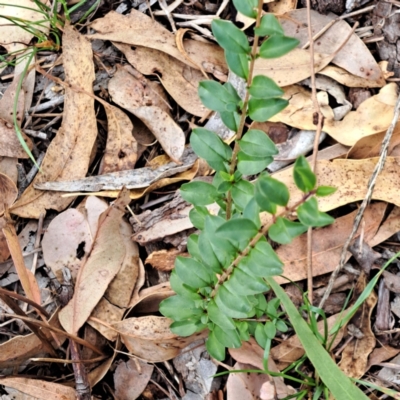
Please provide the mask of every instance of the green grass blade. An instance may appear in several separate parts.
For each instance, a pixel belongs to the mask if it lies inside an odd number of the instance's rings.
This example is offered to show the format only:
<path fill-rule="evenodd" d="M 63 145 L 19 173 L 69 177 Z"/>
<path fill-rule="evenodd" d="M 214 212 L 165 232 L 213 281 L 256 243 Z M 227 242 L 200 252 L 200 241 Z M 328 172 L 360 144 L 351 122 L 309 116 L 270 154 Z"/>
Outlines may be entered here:
<path fill-rule="evenodd" d="M 368 398 L 340 369 L 332 359 L 315 336 L 312 333 L 310 329 L 286 293 L 273 278 L 266 278 L 266 280 L 282 303 L 289 317 L 291 323 L 296 332 L 308 358 L 314 366 L 318 374 L 326 386 L 331 392 L 334 397 L 339 400 L 367 400 Z"/>

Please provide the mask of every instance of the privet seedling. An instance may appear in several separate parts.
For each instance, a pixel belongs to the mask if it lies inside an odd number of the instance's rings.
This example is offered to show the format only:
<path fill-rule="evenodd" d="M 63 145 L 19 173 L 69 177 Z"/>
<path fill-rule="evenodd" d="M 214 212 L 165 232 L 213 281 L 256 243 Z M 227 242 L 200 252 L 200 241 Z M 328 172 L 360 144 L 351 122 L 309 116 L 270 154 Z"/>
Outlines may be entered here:
<path fill-rule="evenodd" d="M 200 181 L 184 184 L 181 188 L 181 196 L 195 207 L 190 212 L 191 223 L 202 233 L 189 236 L 187 245 L 190 257 L 177 257 L 170 282 L 176 295 L 163 301 L 160 306 L 161 314 L 174 320 L 170 330 L 181 336 L 187 336 L 205 329 L 209 330 L 206 346 L 209 353 L 218 360 L 224 360 L 226 348 L 237 348 L 252 335 L 264 349 L 266 359 L 272 341 L 278 331 L 285 332 L 288 328 L 279 311 L 279 300 L 275 298 L 267 302 L 264 293 L 270 289 L 264 278 L 282 274 L 283 264 L 266 238 L 280 244 L 286 244 L 312 227 L 321 227 L 332 223 L 334 218 L 318 210 L 317 196 L 325 196 L 334 192 L 333 187 L 316 187 L 316 177 L 305 158 L 301 157 L 296 160 L 293 171 L 293 178 L 296 185 L 304 194 L 296 204 L 288 206 L 290 195 L 287 186 L 264 171 L 278 152 L 276 146 L 263 131 L 252 129 L 245 132 L 245 119 L 262 122 L 267 120 L 284 109 L 288 103 L 282 96 L 284 91 L 271 79 L 265 76 L 252 76 L 256 58 L 275 58 L 285 55 L 299 44 L 296 39 L 285 36 L 281 25 L 273 15 L 267 14 L 261 17 L 262 1 L 252 0 L 233 0 L 238 12 L 256 20 L 254 41 L 251 47 L 246 35 L 231 22 L 220 20 L 212 21 L 212 31 L 220 46 L 224 49 L 226 61 L 231 71 L 247 81 L 247 90 L 243 101 L 230 83 L 221 84 L 215 81 L 204 81 L 200 83 L 198 92 L 204 106 L 219 113 L 225 125 L 237 133 L 234 149 L 221 140 L 217 134 L 204 128 L 193 129 L 190 140 L 191 146 L 199 157 L 205 159 L 216 172 L 212 184 Z M 259 216 L 260 212 L 266 212 L 272 215 L 272 223 L 262 227 Z M 216 202 L 220 207 L 218 215 L 211 215 L 206 206 Z M 254 183 L 250 182 L 242 177 L 259 174 Z M 289 218 L 297 212 L 298 222 Z"/>

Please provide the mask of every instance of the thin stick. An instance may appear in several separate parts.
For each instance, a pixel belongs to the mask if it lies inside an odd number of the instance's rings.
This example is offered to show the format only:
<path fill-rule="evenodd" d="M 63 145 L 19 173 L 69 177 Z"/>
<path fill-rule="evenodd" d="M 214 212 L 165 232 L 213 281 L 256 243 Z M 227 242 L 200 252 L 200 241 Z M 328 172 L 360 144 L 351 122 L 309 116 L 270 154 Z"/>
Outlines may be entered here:
<path fill-rule="evenodd" d="M 370 202 L 377 178 L 384 166 L 387 156 L 389 146 L 392 135 L 400 115 L 400 95 L 399 95 L 395 105 L 393 118 L 382 142 L 379 159 L 369 180 L 367 192 L 355 218 L 352 230 L 342 249 L 339 265 L 335 269 L 332 273 L 326 290 L 319 304 L 319 308 L 322 308 L 331 292 L 335 281 L 345 262 L 348 248 L 354 237 L 359 227 L 366 208 Z"/>

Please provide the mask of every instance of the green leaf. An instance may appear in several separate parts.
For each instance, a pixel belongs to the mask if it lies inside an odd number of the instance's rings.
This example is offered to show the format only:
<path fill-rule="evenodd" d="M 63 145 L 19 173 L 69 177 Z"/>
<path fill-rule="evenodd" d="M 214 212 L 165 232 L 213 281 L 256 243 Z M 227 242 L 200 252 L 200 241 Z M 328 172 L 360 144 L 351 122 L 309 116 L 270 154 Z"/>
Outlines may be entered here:
<path fill-rule="evenodd" d="M 258 1 L 256 0 L 233 0 L 233 3 L 237 11 L 250 18 L 256 19 L 257 15 L 257 9 Z"/>
<path fill-rule="evenodd" d="M 228 167 L 232 154 L 231 148 L 220 139 L 215 133 L 203 128 L 197 128 L 192 131 L 190 139 L 190 143 L 193 149 L 198 156 L 206 160 L 211 167 L 217 171 L 228 171 Z"/>
<path fill-rule="evenodd" d="M 179 295 L 178 295 L 167 298 L 160 303 L 159 309 L 162 314 L 166 317 L 173 319 L 175 321 L 180 321 L 185 320 L 189 318 L 193 318 L 195 316 L 201 316 L 204 312 L 203 310 L 196 307 L 194 302 L 187 298 Z"/>
<path fill-rule="evenodd" d="M 275 324 L 271 321 L 266 321 L 265 326 L 264 324 L 264 329 L 267 337 L 272 340 L 273 339 L 275 338 L 276 334 L 276 328 Z"/>
<path fill-rule="evenodd" d="M 222 112 L 227 111 L 234 112 L 238 107 L 239 103 L 241 99 L 236 95 L 232 94 L 231 91 L 219 83 L 211 80 L 209 80 L 200 82 L 199 86 L 198 91 L 199 96 L 203 104 L 208 108 L 212 110 Z"/>
<path fill-rule="evenodd" d="M 180 193 L 183 199 L 188 202 L 196 206 L 205 206 L 214 203 L 218 197 L 218 193 L 215 187 L 211 184 L 206 182 L 200 181 L 193 181 L 188 183 L 183 184 L 180 189 Z"/>
<path fill-rule="evenodd" d="M 270 238 L 276 242 L 280 244 L 288 244 L 296 237 L 307 231 L 307 227 L 302 224 L 298 222 L 294 222 L 281 217 L 278 217 L 275 223 L 270 228 L 268 232 Z"/>
<path fill-rule="evenodd" d="M 239 267 L 235 268 L 230 278 L 224 285 L 228 288 L 230 292 L 235 293 L 239 295 L 245 296 L 255 294 L 263 293 L 269 290 L 268 286 L 263 279 L 260 278 L 248 273 L 243 270 Z"/>
<path fill-rule="evenodd" d="M 232 22 L 223 20 L 213 20 L 211 25 L 213 34 L 215 37 L 219 45 L 226 51 L 237 53 L 250 54 L 251 48 L 249 45 L 247 37 L 240 29 L 235 26 Z"/>
<path fill-rule="evenodd" d="M 248 155 L 242 151 L 239 151 L 238 156 L 238 170 L 244 175 L 253 175 L 258 173 L 262 171 L 273 161 L 273 157 L 256 157 Z"/>
<path fill-rule="evenodd" d="M 284 91 L 276 84 L 274 80 L 263 75 L 258 75 L 254 77 L 250 87 L 248 88 L 249 92 L 253 98 L 262 99 L 268 99 L 280 97 L 284 94 Z"/>
<path fill-rule="evenodd" d="M 242 179 L 235 183 L 232 188 L 231 191 L 233 201 L 238 209 L 241 211 L 246 207 L 249 202 L 254 196 L 254 184 Z"/>
<path fill-rule="evenodd" d="M 261 222 L 259 214 L 260 214 L 260 209 L 254 197 L 253 197 L 247 204 L 243 211 L 243 217 L 251 220 L 254 222 L 258 229 L 261 227 Z"/>
<path fill-rule="evenodd" d="M 191 234 L 188 238 L 187 243 L 187 247 L 188 251 L 191 256 L 199 261 L 201 260 L 198 244 L 199 235 L 195 234 Z"/>
<path fill-rule="evenodd" d="M 208 352 L 211 356 L 212 357 L 222 362 L 225 358 L 225 346 L 218 341 L 215 335 L 215 331 L 211 331 L 206 341 L 206 348 Z"/>
<path fill-rule="evenodd" d="M 207 312 L 210 319 L 215 324 L 223 329 L 235 329 L 235 325 L 232 318 L 231 318 L 227 316 L 223 313 L 221 311 L 216 305 L 214 300 L 211 300 L 208 305 L 207 308 Z"/>
<path fill-rule="evenodd" d="M 249 102 L 249 107 L 248 111 L 251 119 L 257 122 L 264 122 L 268 120 L 275 115 L 282 111 L 289 104 L 287 100 L 279 98 L 269 99 L 261 99 L 251 98 Z"/>
<path fill-rule="evenodd" d="M 302 224 L 311 227 L 318 221 L 319 212 L 318 209 L 318 203 L 315 197 L 312 197 L 298 207 L 297 212 L 298 219 L 299 219 Z"/>
<path fill-rule="evenodd" d="M 336 220 L 328 214 L 324 212 L 319 212 L 318 219 L 314 224 L 313 227 L 323 227 L 331 224 Z"/>
<path fill-rule="evenodd" d="M 275 155 L 279 153 L 279 152 L 274 142 L 270 139 L 266 133 L 260 130 L 250 129 L 238 142 L 240 146 L 240 150 L 250 156 L 257 157 L 266 157 Z"/>
<path fill-rule="evenodd" d="M 216 326 L 213 330 L 218 341 L 225 346 L 231 348 L 240 348 L 241 346 L 241 342 L 240 337 L 236 329 L 222 329 L 218 326 Z"/>
<path fill-rule="evenodd" d="M 257 323 L 255 330 L 254 336 L 258 344 L 263 348 L 265 348 L 268 338 L 265 331 L 264 326 L 262 323 Z"/>
<path fill-rule="evenodd" d="M 204 224 L 205 218 L 209 215 L 210 215 L 206 207 L 195 207 L 189 211 L 189 218 L 194 227 L 201 230 L 204 229 Z"/>
<path fill-rule="evenodd" d="M 276 34 L 271 36 L 261 44 L 259 52 L 259 57 L 268 59 L 281 57 L 286 54 L 298 46 L 300 42 L 294 38 Z"/>
<path fill-rule="evenodd" d="M 235 132 L 239 129 L 238 128 L 240 120 L 240 115 L 236 112 L 230 112 L 226 111 L 224 112 L 220 112 L 220 116 L 224 125 L 225 125 L 231 130 Z"/>
<path fill-rule="evenodd" d="M 179 295 L 184 298 L 186 298 L 193 302 L 197 301 L 202 300 L 202 297 L 198 294 L 196 289 L 193 289 L 184 284 L 182 280 L 180 279 L 175 270 L 173 270 L 170 277 L 170 283 L 172 290 L 173 290 Z"/>
<path fill-rule="evenodd" d="M 186 319 L 188 320 L 177 321 L 173 322 L 170 326 L 170 330 L 175 334 L 180 336 L 185 337 L 189 336 L 199 331 L 206 329 L 206 325 L 201 323 L 199 320 L 193 319 Z"/>
<path fill-rule="evenodd" d="M 288 327 L 284 321 L 282 320 L 278 320 L 276 324 L 276 326 L 277 330 L 278 330 L 283 333 L 287 332 L 288 331 Z"/>
<path fill-rule="evenodd" d="M 255 186 L 255 191 L 259 193 L 259 197 L 256 200 L 264 198 L 268 201 L 281 206 L 286 206 L 289 200 L 290 196 L 289 190 L 285 184 L 278 180 L 273 178 L 266 174 L 262 174 L 258 179 Z M 259 204 L 262 209 L 262 204 L 259 203 Z"/>
<path fill-rule="evenodd" d="M 235 321 L 236 326 L 239 332 L 240 339 L 243 341 L 247 341 L 250 340 L 249 329 L 248 323 L 245 321 Z"/>
<path fill-rule="evenodd" d="M 260 36 L 271 36 L 275 34 L 281 35 L 285 35 L 281 25 L 276 17 L 272 14 L 269 13 L 262 16 L 259 27 L 255 29 L 255 33 Z"/>
<path fill-rule="evenodd" d="M 320 186 L 317 188 L 316 195 L 316 196 L 320 197 L 324 197 L 332 194 L 336 192 L 337 188 L 332 187 L 328 186 Z"/>
<path fill-rule="evenodd" d="M 225 51 L 225 58 L 229 68 L 233 73 L 246 80 L 248 79 L 249 69 L 249 62 L 247 54 L 242 53 L 238 53 L 227 51 Z"/>
<path fill-rule="evenodd" d="M 368 400 L 368 398 L 351 380 L 338 366 L 321 344 L 315 336 L 290 299 L 283 289 L 271 278 L 266 279 L 277 296 L 281 301 L 283 306 L 289 317 L 291 323 L 306 353 L 308 358 L 314 366 L 319 376 L 323 382 L 328 388 L 334 398 L 342 400 Z"/>
<path fill-rule="evenodd" d="M 234 318 L 249 318 L 254 315 L 255 310 L 253 306 L 250 302 L 247 296 L 239 296 L 230 292 L 223 284 L 219 288 L 217 293 L 215 297 L 215 301 L 219 308 L 228 316 Z"/>
<path fill-rule="evenodd" d="M 243 218 L 236 219 L 232 219 L 227 221 L 218 228 L 216 234 L 230 241 L 235 244 L 244 241 L 248 242 L 258 233 L 258 229 L 254 222 L 250 220 Z"/>
<path fill-rule="evenodd" d="M 316 176 L 312 171 L 308 162 L 304 156 L 299 156 L 295 162 L 293 170 L 293 178 L 297 187 L 303 192 L 307 193 L 312 190 L 313 190 L 316 184 Z"/>
<path fill-rule="evenodd" d="M 189 258 L 178 256 L 175 261 L 175 270 L 180 279 L 187 285 L 192 288 L 196 289 L 204 287 L 209 286 L 214 282 L 207 268 L 201 263 L 192 258 Z"/>

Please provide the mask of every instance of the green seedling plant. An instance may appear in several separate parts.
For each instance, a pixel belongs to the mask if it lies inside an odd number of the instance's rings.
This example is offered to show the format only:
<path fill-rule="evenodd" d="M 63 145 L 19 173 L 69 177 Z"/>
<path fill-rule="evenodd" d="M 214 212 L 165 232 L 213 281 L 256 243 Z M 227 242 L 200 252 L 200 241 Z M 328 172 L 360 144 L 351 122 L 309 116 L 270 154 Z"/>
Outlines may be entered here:
<path fill-rule="evenodd" d="M 247 129 L 246 124 L 249 120 L 264 122 L 283 110 L 289 103 L 283 97 L 284 92 L 273 80 L 265 76 L 253 76 L 256 58 L 276 58 L 286 55 L 298 45 L 298 40 L 286 36 L 278 20 L 271 13 L 261 16 L 263 0 L 232 0 L 236 9 L 247 17 L 255 19 L 254 37 L 252 47 L 244 33 L 229 21 L 217 20 L 212 21 L 212 31 L 219 45 L 224 49 L 227 65 L 231 71 L 246 81 L 247 89 L 243 100 L 230 83 L 221 84 L 215 81 L 204 81 L 199 84 L 198 95 L 206 107 L 219 113 L 224 124 L 237 134 L 233 149 L 214 132 L 203 128 L 194 129 L 190 138 L 190 144 L 197 155 L 206 160 L 215 173 L 212 183 L 196 181 L 182 185 L 180 192 L 183 198 L 194 206 L 190 213 L 190 221 L 201 233 L 189 236 L 187 244 L 190 257 L 177 257 L 170 281 L 171 287 L 177 294 L 160 302 L 160 313 L 173 320 L 170 330 L 179 336 L 187 336 L 208 329 L 206 347 L 211 356 L 218 360 L 225 360 L 226 348 L 238 348 L 252 336 L 264 350 L 264 367 L 267 371 L 267 361 L 271 345 L 278 332 L 286 332 L 288 328 L 287 317 L 295 331 L 308 339 L 305 348 L 307 357 L 314 365 L 324 384 L 313 383 L 316 395 L 330 392 L 338 399 L 366 399 L 365 395 L 341 372 L 321 343 L 327 338 L 315 336 L 289 298 L 272 277 L 283 273 L 283 265 L 270 243 L 287 244 L 310 228 L 321 227 L 331 224 L 335 219 L 318 209 L 317 197 L 329 195 L 335 191 L 333 187 L 317 186 L 316 177 L 303 155 L 296 160 L 293 169 L 293 178 L 296 186 L 303 193 L 300 199 L 289 203 L 290 195 L 287 186 L 267 173 L 266 169 L 278 152 L 275 145 L 264 132 L 256 129 Z M 260 218 L 261 211 L 270 214 L 270 223 L 262 225 Z M 218 215 L 213 215 L 206 206 L 216 203 L 220 206 Z M 267 301 L 265 293 L 272 289 L 277 296 Z M 258 175 L 252 183 L 244 177 Z M 279 311 L 282 304 L 286 313 Z M 298 396 L 306 395 L 303 390 Z"/>

